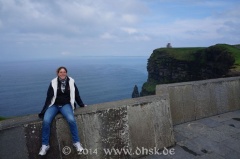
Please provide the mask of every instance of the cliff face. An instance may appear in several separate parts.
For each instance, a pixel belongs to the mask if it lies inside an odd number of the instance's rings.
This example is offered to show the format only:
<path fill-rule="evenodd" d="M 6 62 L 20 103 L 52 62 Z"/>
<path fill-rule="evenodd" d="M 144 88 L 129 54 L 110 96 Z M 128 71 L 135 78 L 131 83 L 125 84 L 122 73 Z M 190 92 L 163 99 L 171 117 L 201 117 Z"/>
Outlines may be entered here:
<path fill-rule="evenodd" d="M 227 45 L 215 45 L 207 48 L 165 48 L 155 49 L 148 60 L 147 71 L 148 69 L 148 80 L 143 85 L 141 93 L 141 96 L 150 95 L 155 94 L 155 86 L 158 84 L 163 84 L 170 83 L 191 81 L 207 79 L 225 77 L 228 73 L 230 68 L 234 66 L 235 62 L 236 55 L 240 55 L 240 49 L 234 47 L 234 51 L 228 48 L 234 46 Z"/>

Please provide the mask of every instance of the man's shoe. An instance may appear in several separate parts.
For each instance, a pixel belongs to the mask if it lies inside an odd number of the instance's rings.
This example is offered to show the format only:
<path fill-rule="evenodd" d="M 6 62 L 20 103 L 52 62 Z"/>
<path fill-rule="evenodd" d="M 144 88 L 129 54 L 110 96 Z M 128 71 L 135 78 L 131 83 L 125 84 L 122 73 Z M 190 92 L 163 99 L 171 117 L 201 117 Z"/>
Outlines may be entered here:
<path fill-rule="evenodd" d="M 73 144 L 74 146 L 75 147 L 76 147 L 77 152 L 82 152 L 83 150 L 83 148 L 81 144 L 79 143 L 81 142 L 77 142 Z"/>
<path fill-rule="evenodd" d="M 42 145 L 42 146 L 40 150 L 39 155 L 43 156 L 46 155 L 46 154 L 50 147 L 49 145 Z"/>

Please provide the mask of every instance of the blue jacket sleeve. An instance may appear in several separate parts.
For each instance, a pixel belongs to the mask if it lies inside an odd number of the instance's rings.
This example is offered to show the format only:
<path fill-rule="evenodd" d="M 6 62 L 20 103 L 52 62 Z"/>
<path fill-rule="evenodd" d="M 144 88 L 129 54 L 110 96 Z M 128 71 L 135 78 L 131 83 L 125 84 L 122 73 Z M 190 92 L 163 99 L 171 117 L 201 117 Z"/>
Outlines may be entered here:
<path fill-rule="evenodd" d="M 43 105 L 42 111 L 38 114 L 39 118 L 43 118 L 44 117 L 44 113 L 45 113 L 48 107 L 51 103 L 51 101 L 54 95 L 53 86 L 52 88 L 51 82 L 48 88 L 47 95 L 44 106 Z"/>
<path fill-rule="evenodd" d="M 83 103 L 79 93 L 79 91 L 75 83 L 74 82 L 75 92 L 75 100 L 80 107 L 84 107 L 84 103 Z"/>

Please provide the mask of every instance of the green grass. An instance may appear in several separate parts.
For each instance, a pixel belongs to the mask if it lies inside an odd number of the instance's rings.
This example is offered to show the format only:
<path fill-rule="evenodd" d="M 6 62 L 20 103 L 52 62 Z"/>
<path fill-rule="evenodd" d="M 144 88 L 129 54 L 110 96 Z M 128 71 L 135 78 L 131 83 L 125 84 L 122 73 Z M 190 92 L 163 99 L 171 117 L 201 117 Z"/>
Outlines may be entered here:
<path fill-rule="evenodd" d="M 155 55 L 157 58 L 157 54 L 161 53 L 165 53 L 169 55 L 169 56 L 174 58 L 178 60 L 185 61 L 193 61 L 194 59 L 194 53 L 199 50 L 205 49 L 205 47 L 187 47 L 189 48 L 185 47 L 187 48 L 160 48 L 155 50 L 156 55 Z"/>
<path fill-rule="evenodd" d="M 225 48 L 234 56 L 235 60 L 234 67 L 233 65 L 234 69 L 235 70 L 240 71 L 240 48 L 237 47 L 233 45 L 223 44 L 216 44 L 219 45 Z"/>
<path fill-rule="evenodd" d="M 160 65 L 161 65 L 162 59 L 165 63 L 169 58 L 179 60 L 179 61 L 196 62 L 196 60 L 202 60 L 200 59 L 195 59 L 197 58 L 196 53 L 200 54 L 201 53 L 205 53 L 205 49 L 209 48 L 207 47 L 186 47 L 182 48 L 159 48 L 155 49 L 148 60 L 148 68 L 151 70 Z M 219 46 L 220 46 L 221 50 L 226 50 L 234 57 L 235 61 L 231 69 L 232 70 L 238 72 L 240 72 L 240 44 L 235 45 L 221 44 L 215 44 Z M 154 81 L 150 82 L 146 82 L 144 83 L 142 88 L 145 92 L 143 93 L 147 93 L 151 94 L 155 92 L 155 88 L 158 83 L 157 81 Z M 148 79 L 148 81 L 150 80 L 154 80 L 152 79 Z"/>
<path fill-rule="evenodd" d="M 0 115 L 0 121 L 7 119 L 8 118 L 2 117 Z"/>
<path fill-rule="evenodd" d="M 155 94 L 155 91 L 156 83 L 152 83 L 146 82 L 143 84 L 143 88 L 148 92 L 151 92 L 151 94 Z"/>
<path fill-rule="evenodd" d="M 195 60 L 194 59 L 194 56 L 193 56 L 196 51 L 204 49 L 205 48 L 194 47 L 196 48 L 175 48 L 171 50 L 169 50 L 169 52 L 170 56 L 171 56 L 178 60 L 191 61 Z"/>
<path fill-rule="evenodd" d="M 155 50 L 152 56 L 156 58 L 157 59 L 159 55 L 164 53 L 169 55 L 171 57 L 175 58 L 176 60 L 187 61 L 193 61 L 194 59 L 194 53 L 195 53 L 199 50 L 201 50 L 206 48 L 208 47 L 186 47 L 184 48 L 159 48 Z M 222 47 L 226 49 L 232 54 L 235 59 L 235 62 L 233 68 L 235 70 L 240 71 L 240 45 L 236 45 L 220 44 L 215 44 Z"/>

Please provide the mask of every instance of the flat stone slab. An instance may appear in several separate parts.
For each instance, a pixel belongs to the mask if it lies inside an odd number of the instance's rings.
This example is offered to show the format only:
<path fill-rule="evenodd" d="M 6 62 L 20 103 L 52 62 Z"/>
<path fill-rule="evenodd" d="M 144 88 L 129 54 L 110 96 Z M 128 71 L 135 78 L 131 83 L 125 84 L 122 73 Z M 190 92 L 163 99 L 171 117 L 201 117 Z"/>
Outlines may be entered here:
<path fill-rule="evenodd" d="M 203 118 L 205 119 L 201 119 L 197 121 L 197 122 L 205 125 L 209 127 L 216 127 L 222 125 L 221 123 L 217 121 L 210 118 Z"/>
<path fill-rule="evenodd" d="M 239 117 L 240 119 L 240 110 L 236 110 L 238 111 L 230 112 L 198 120 L 177 125 L 174 126 L 174 134 L 175 138 L 176 146 L 174 146 L 174 155 L 169 155 L 165 156 L 161 155 L 156 155 L 146 156 L 140 159 L 202 159 L 239 159 L 240 155 L 240 134 L 239 130 L 240 122 Z"/>
<path fill-rule="evenodd" d="M 228 125 L 238 129 L 237 128 L 240 129 L 240 121 L 238 120 L 238 118 L 232 118 L 232 119 L 222 122 L 226 125 Z M 239 116 L 240 117 L 240 116 Z M 239 119 L 240 119 L 240 118 Z"/>

